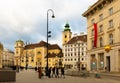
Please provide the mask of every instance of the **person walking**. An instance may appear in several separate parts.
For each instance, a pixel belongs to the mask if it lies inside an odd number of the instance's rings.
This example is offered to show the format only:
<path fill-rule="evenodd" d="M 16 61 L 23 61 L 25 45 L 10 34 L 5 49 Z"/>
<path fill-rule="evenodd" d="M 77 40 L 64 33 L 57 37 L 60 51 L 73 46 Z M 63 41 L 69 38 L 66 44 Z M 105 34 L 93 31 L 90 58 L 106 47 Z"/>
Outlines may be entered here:
<path fill-rule="evenodd" d="M 38 67 L 38 76 L 40 80 L 42 76 L 42 72 L 41 67 Z"/>
<path fill-rule="evenodd" d="M 59 78 L 59 70 L 60 69 L 56 68 L 56 78 Z"/>
<path fill-rule="evenodd" d="M 61 70 L 61 77 L 65 78 L 64 71 L 64 67 L 62 67 Z"/>
<path fill-rule="evenodd" d="M 48 70 L 48 77 L 51 78 L 51 66 Z"/>
<path fill-rule="evenodd" d="M 52 70 L 52 78 L 54 74 L 55 77 L 55 67 L 53 67 Z"/>

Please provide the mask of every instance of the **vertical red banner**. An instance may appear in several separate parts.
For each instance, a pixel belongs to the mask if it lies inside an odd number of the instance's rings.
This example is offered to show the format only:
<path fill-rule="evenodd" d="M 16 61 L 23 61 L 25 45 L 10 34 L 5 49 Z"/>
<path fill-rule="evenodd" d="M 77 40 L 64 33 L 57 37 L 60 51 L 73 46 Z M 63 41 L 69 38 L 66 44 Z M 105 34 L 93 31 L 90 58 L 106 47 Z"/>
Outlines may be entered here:
<path fill-rule="evenodd" d="M 94 23 L 94 47 L 97 47 L 97 23 Z"/>

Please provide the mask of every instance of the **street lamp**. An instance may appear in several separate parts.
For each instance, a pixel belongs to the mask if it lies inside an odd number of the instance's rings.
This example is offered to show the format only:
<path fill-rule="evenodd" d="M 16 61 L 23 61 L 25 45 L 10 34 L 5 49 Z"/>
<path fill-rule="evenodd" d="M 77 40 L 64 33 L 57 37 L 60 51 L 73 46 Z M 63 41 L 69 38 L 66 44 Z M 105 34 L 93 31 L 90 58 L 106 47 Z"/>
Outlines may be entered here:
<path fill-rule="evenodd" d="M 50 17 L 55 18 L 54 13 L 55 12 L 51 9 L 48 9 L 47 12 L 47 59 L 46 72 L 46 76 L 48 76 L 48 38 L 52 36 L 48 34 L 52 33 L 50 32 L 52 31 L 48 31 L 48 27 L 49 23 L 48 24 L 49 17 L 48 19 L 49 13 L 50 12 L 52 12 L 52 16 Z"/>

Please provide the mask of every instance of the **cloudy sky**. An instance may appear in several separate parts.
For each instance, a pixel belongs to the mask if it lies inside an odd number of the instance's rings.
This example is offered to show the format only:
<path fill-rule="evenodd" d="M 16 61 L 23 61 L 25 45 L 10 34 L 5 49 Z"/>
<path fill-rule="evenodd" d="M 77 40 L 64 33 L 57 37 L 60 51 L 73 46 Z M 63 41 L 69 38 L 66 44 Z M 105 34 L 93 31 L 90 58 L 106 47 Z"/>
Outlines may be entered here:
<path fill-rule="evenodd" d="M 55 16 L 54 20 L 53 18 L 51 18 L 52 13 L 50 11 L 49 14 L 49 30 L 53 31 L 52 32 L 51 35 L 53 36 L 49 39 L 49 43 L 56 43 L 60 45 L 61 47 L 61 39 L 62 39 L 61 35 L 65 24 L 67 20 L 70 25 L 70 27 L 73 33 L 77 33 L 78 34 L 81 32 L 86 32 L 86 28 L 87 24 L 86 25 L 86 20 L 83 16 L 82 18 L 83 11 L 84 13 L 91 5 L 97 1 L 98 0 L 0 0 L 0 41 L 4 46 L 4 47 L 13 51 L 14 51 L 14 47 L 15 41 L 20 39 L 24 41 L 24 42 L 37 43 L 41 41 L 42 40 L 46 41 L 46 27 L 47 11 L 48 9 L 52 9 L 54 12 Z"/>

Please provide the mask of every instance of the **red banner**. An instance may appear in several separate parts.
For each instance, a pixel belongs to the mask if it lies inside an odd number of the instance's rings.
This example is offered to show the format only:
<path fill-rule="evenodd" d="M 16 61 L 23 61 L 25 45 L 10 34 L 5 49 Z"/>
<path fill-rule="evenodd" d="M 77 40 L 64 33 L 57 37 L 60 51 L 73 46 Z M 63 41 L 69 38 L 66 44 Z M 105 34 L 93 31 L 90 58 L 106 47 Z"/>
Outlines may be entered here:
<path fill-rule="evenodd" d="M 94 47 L 97 47 L 97 25 L 98 24 L 94 23 Z"/>

